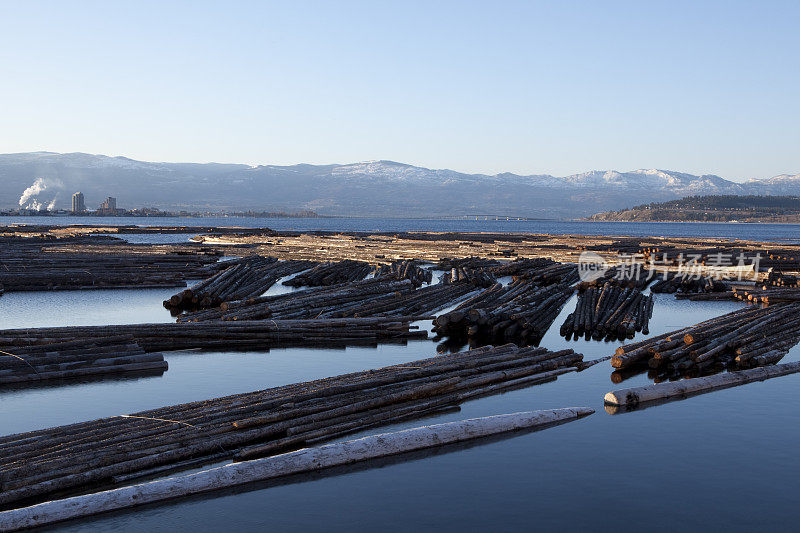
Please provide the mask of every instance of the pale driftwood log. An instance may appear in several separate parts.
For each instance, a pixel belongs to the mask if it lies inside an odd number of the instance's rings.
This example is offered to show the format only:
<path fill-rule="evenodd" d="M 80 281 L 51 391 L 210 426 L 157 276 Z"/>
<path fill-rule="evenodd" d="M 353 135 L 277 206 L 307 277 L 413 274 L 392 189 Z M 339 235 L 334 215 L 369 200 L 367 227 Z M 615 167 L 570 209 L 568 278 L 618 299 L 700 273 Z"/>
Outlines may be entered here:
<path fill-rule="evenodd" d="M 800 372 L 800 362 L 789 363 L 720 374 L 705 377 L 619 390 L 607 393 L 604 398 L 605 403 L 610 405 L 634 407 L 640 404 L 673 398 L 698 394 L 778 377 Z"/>
<path fill-rule="evenodd" d="M 137 506 L 289 475 L 313 471 L 450 444 L 523 429 L 542 428 L 575 420 L 593 413 L 591 408 L 575 407 L 499 415 L 421 427 L 396 432 L 373 435 L 358 439 L 314 448 L 308 448 L 268 458 L 230 464 L 196 473 L 108 491 L 48 502 L 25 508 L 0 512 L 0 531 L 15 531 Z"/>

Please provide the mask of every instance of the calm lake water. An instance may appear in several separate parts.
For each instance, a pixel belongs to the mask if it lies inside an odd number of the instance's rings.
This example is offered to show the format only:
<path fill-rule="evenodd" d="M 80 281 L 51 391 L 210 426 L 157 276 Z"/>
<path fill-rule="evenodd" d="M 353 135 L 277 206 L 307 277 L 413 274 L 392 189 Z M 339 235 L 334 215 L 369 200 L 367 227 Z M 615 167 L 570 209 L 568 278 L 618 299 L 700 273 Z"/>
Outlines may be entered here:
<path fill-rule="evenodd" d="M 601 222 L 538 220 L 485 220 L 463 219 L 453 220 L 429 219 L 328 218 L 258 218 L 236 217 L 149 218 L 131 217 L 80 217 L 32 216 L 28 217 L 0 217 L 0 225 L 15 224 L 54 224 L 212 226 L 258 228 L 265 227 L 278 230 L 380 231 L 391 232 L 414 231 L 494 232 L 509 233 L 573 234 L 588 235 L 689 237 L 800 242 L 800 225 L 796 224 L 672 223 L 638 222 Z M 134 242 L 178 242 L 188 240 L 188 235 L 169 235 L 141 236 L 127 235 L 123 237 Z"/>
<path fill-rule="evenodd" d="M 161 531 L 198 532 L 213 531 L 494 530 L 639 531 L 710 530 L 795 530 L 798 461 L 796 451 L 800 435 L 796 405 L 800 376 L 795 375 L 721 391 L 644 410 L 612 416 L 603 410 L 603 395 L 610 390 L 651 383 L 643 374 L 614 386 L 609 361 L 584 371 L 560 376 L 558 381 L 464 403 L 461 410 L 368 432 L 517 411 L 585 405 L 598 411 L 588 418 L 543 431 L 400 458 L 366 468 L 345 469 L 328 474 L 296 477 L 273 486 L 259 485 L 61 525 L 55 529 L 67 531 Z M 435 341 L 416 341 L 409 344 L 339 350 L 278 349 L 267 352 L 178 352 L 165 355 L 171 368 L 162 376 L 0 392 L 0 435 L 230 394 L 387 365 L 436 354 Z M 176 290 L 156 290 L 12 293 L 0 297 L 0 328 L 76 324 L 165 322 L 171 319 L 160 303 Z M 671 295 L 657 295 L 650 335 L 655 335 L 734 310 L 740 303 L 676 301 Z M 592 359 L 612 354 L 618 343 L 564 340 L 557 329 L 574 306 L 573 297 L 540 344 L 552 350 L 571 347 Z M 800 358 L 800 349 L 794 348 L 785 361 Z"/>

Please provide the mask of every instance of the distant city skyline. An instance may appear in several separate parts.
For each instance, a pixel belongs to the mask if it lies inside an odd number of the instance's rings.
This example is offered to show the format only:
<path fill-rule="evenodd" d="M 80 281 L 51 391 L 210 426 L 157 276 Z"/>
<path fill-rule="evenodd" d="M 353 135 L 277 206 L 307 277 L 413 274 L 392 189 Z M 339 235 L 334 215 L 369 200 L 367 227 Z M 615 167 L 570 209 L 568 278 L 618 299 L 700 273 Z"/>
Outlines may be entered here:
<path fill-rule="evenodd" d="M 7 53 L 0 60 L 6 82 L 0 85 L 0 149 L 1 153 L 45 151 L 119 155 L 143 161 L 266 164 L 333 164 L 385 159 L 436 169 L 452 169 L 460 172 L 570 175 L 591 169 L 624 171 L 654 168 L 720 176 L 737 181 L 800 173 L 800 101 L 797 97 L 800 6 L 797 2 L 672 2 L 667 4 L 632 2 L 532 2 L 282 3 L 260 2 L 6 2 L 0 2 L 0 44 Z"/>

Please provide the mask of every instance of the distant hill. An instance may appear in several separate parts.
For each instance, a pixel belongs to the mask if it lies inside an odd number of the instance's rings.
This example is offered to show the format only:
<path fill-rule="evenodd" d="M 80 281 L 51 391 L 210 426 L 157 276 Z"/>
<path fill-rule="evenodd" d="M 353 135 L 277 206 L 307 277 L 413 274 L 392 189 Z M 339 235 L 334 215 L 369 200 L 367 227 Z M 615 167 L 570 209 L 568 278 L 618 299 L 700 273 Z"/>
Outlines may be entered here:
<path fill-rule="evenodd" d="M 800 222 L 800 196 L 759 196 L 711 195 L 709 196 L 694 196 L 666 202 L 645 204 L 626 209 L 595 214 L 588 220 L 601 221 L 692 221 L 715 222 L 773 222 L 796 223 Z"/>
<path fill-rule="evenodd" d="M 162 163 L 137 161 L 128 158 L 76 153 L 33 152 L 0 155 L 0 210 L 24 206 L 51 206 L 56 209 L 69 208 L 71 194 L 83 191 L 88 209 L 95 209 L 106 196 L 116 197 L 120 208 L 150 207 L 170 211 L 288 211 L 312 210 L 321 215 L 413 217 L 475 215 L 497 215 L 548 218 L 578 218 L 643 202 L 671 200 L 691 195 L 800 194 L 800 175 L 789 175 L 739 184 L 714 175 L 699 176 L 666 170 L 594 171 L 563 177 L 504 173 L 489 175 L 430 169 L 389 161 L 376 161 L 348 164 L 316 165 L 302 164 L 289 166 L 228 164 Z"/>

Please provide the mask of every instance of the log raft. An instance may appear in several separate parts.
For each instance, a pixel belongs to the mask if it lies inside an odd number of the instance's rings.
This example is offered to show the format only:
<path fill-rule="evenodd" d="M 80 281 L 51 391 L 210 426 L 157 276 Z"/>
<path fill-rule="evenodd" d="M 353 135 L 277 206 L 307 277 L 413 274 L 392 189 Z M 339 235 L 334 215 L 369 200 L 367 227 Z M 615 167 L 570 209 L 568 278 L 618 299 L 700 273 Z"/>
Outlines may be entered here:
<path fill-rule="evenodd" d="M 154 352 L 189 349 L 222 349 L 229 350 L 246 349 L 265 350 L 282 347 L 330 347 L 364 345 L 372 345 L 382 342 L 396 342 L 428 337 L 426 331 L 420 331 L 410 323 L 424 317 L 397 317 L 378 317 L 312 320 L 260 320 L 229 322 L 167 323 L 111 325 L 107 326 L 74 326 L 0 330 L 0 344 L 12 348 L 25 347 L 83 339 L 87 341 L 122 336 L 130 337 L 148 353 Z"/>
<path fill-rule="evenodd" d="M 671 332 L 650 339 L 618 347 L 611 366 L 621 369 L 645 362 L 653 369 L 672 377 L 694 373 L 717 371 L 732 367 L 741 369 L 778 363 L 800 339 L 800 303 L 774 305 L 764 308 L 745 308 L 708 320 L 696 325 Z"/>
<path fill-rule="evenodd" d="M 186 286 L 187 280 L 207 277 L 215 273 L 219 253 L 214 250 L 188 249 L 183 250 L 179 247 L 159 246 L 137 246 L 112 239 L 111 243 L 105 243 L 98 237 L 85 237 L 77 241 L 73 239 L 49 239 L 41 242 L 27 238 L 0 238 L 0 285 L 7 291 L 35 291 L 124 288 L 153 288 Z"/>
<path fill-rule="evenodd" d="M 576 339 L 585 334 L 588 338 L 603 339 L 632 338 L 636 332 L 649 333 L 649 321 L 652 316 L 654 302 L 652 296 L 644 294 L 634 287 L 623 288 L 613 282 L 607 282 L 601 287 L 589 287 L 579 294 L 575 311 L 567 316 L 560 329 L 560 334 L 568 338 L 574 334 Z"/>
<path fill-rule="evenodd" d="M 359 261 L 349 260 L 343 260 L 344 261 L 330 262 L 320 264 L 290 279 L 283 282 L 283 285 L 295 287 L 308 286 L 312 287 L 317 286 L 328 286 L 357 281 L 364 279 L 373 269 L 368 263 Z"/>
<path fill-rule="evenodd" d="M 419 262 L 412 260 L 397 260 L 387 264 L 382 264 L 377 266 L 374 271 L 374 277 L 379 278 L 399 280 L 409 279 L 415 287 L 419 287 L 426 283 L 428 284 L 432 282 L 433 274 L 431 270 L 423 267 Z"/>
<path fill-rule="evenodd" d="M 316 319 L 341 317 L 394 316 L 410 315 L 429 316 L 477 289 L 469 284 L 440 284 L 427 286 L 416 289 L 411 279 L 394 280 L 381 277 L 326 287 L 309 288 L 279 295 L 265 296 L 223 303 L 218 308 L 184 314 L 178 318 L 178 322 L 199 322 L 211 320 L 231 321 L 270 319 Z"/>
<path fill-rule="evenodd" d="M 167 407 L 137 413 L 0 437 L 0 505 L 44 497 L 56 492 L 68 491 L 110 483 L 113 477 L 149 470 L 159 466 L 180 464 L 191 459 L 218 458 L 223 451 L 228 458 L 248 459 L 266 456 L 373 427 L 420 416 L 478 397 L 497 393 L 511 387 L 527 386 L 556 380 L 558 376 L 582 368 L 583 356 L 570 350 L 551 352 L 543 348 L 520 348 L 514 345 L 504 345 L 439 356 L 387 367 L 226 397 Z"/>
<path fill-rule="evenodd" d="M 122 374 L 134 372 L 139 373 L 164 373 L 168 366 L 161 353 L 147 353 L 138 345 L 133 337 L 124 335 L 101 338 L 78 338 L 71 340 L 32 345 L 0 345 L 0 387 L 7 385 L 29 384 L 46 381 Z"/>
<path fill-rule="evenodd" d="M 558 315 L 561 309 L 574 292 L 569 284 L 544 285 L 525 279 L 519 279 L 507 286 L 498 283 L 459 304 L 454 310 L 439 316 L 435 319 L 433 331 L 438 335 L 459 339 L 468 339 L 474 344 L 484 344 L 494 342 L 514 342 L 520 345 L 534 344 L 544 335 Z"/>
<path fill-rule="evenodd" d="M 163 302 L 164 307 L 176 314 L 183 311 L 205 309 L 218 306 L 224 302 L 251 298 L 260 296 L 276 283 L 281 278 L 311 268 L 315 263 L 307 261 L 280 261 L 276 258 L 270 257 L 253 256 L 221 263 L 226 267 L 216 274 L 191 287 L 171 297 Z"/>
<path fill-rule="evenodd" d="M 0 512 L 0 531 L 12 531 L 51 524 L 71 519 L 139 506 L 275 478 L 350 464 L 521 430 L 545 429 L 591 415 L 595 411 L 586 407 L 575 407 L 540 411 L 523 412 L 457 421 L 368 436 L 358 439 L 300 450 L 271 457 L 230 464 L 196 473 L 108 491 L 52 501 L 25 508 Z"/>

